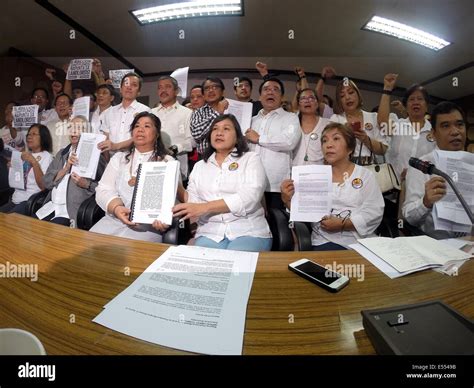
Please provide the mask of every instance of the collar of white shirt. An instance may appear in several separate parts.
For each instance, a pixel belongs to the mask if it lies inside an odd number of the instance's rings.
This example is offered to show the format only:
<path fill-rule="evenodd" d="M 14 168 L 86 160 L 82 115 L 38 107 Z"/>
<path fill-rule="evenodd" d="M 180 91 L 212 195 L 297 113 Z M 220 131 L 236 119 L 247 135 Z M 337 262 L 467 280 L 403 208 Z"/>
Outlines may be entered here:
<path fill-rule="evenodd" d="M 257 115 L 263 117 L 267 116 L 268 115 L 276 114 L 280 115 L 286 112 L 281 106 L 280 108 L 273 110 L 267 113 L 264 113 L 264 109 L 261 109 L 258 113 Z"/>
<path fill-rule="evenodd" d="M 222 164 L 230 162 L 232 162 L 238 159 L 240 157 L 233 155 L 237 152 L 237 148 L 235 146 L 234 149 L 232 151 L 226 158 Z M 209 157 L 208 161 L 213 164 L 219 167 L 219 165 L 216 160 L 216 152 L 215 152 Z"/>
<path fill-rule="evenodd" d="M 179 104 L 177 100 L 175 103 L 170 106 L 166 107 L 164 107 L 161 103 L 156 107 L 157 111 L 164 110 L 178 109 L 178 106 Z"/>
<path fill-rule="evenodd" d="M 132 108 L 130 109 L 137 110 L 139 103 L 137 100 L 135 100 L 126 108 L 124 108 L 123 103 L 119 103 L 121 104 L 119 105 L 122 109 L 126 110 Z"/>

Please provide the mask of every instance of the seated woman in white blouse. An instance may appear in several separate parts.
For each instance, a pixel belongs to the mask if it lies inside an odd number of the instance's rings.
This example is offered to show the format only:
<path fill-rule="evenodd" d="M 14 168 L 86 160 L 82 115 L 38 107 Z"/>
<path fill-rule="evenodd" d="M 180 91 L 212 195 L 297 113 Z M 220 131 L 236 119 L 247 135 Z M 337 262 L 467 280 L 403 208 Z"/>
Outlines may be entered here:
<path fill-rule="evenodd" d="M 176 205 L 173 209 L 174 215 L 186 219 L 198 217 L 198 224 L 195 245 L 214 248 L 247 251 L 265 251 L 271 249 L 272 242 L 271 233 L 264 214 L 264 209 L 261 202 L 266 184 L 266 175 L 259 156 L 252 152 L 248 152 L 248 146 L 235 117 L 231 114 L 218 116 L 213 122 L 206 139 L 210 145 L 203 154 L 203 159 L 196 164 L 190 175 L 187 191 L 180 185 L 178 189 L 178 199 L 183 203 Z"/>
<path fill-rule="evenodd" d="M 152 225 L 137 224 L 129 221 L 130 210 L 137 171 L 140 163 L 151 161 L 168 161 L 173 159 L 169 154 L 162 142 L 160 133 L 161 123 L 158 117 L 148 112 L 143 112 L 136 115 L 131 125 L 132 144 L 127 152 L 117 152 L 110 160 L 96 189 L 96 202 L 107 214 L 98 222 L 89 231 L 133 239 L 155 242 L 162 242 L 161 234 L 169 227 L 156 220 Z"/>
<path fill-rule="evenodd" d="M 356 145 L 356 139 L 351 129 L 344 125 L 337 123 L 329 123 L 323 131 L 321 139 L 324 158 L 327 164 L 332 165 L 332 174 L 333 186 L 331 194 L 333 207 L 330 213 L 322 218 L 319 222 L 313 223 L 312 242 L 313 250 L 334 250 L 347 249 L 349 245 L 355 243 L 357 239 L 374 236 L 374 232 L 382 220 L 384 208 L 384 201 L 378 185 L 372 172 L 361 166 L 355 164 L 350 161 L 350 157 Z M 291 205 L 291 200 L 295 191 L 293 180 L 284 180 L 281 186 L 282 199 L 288 209 Z"/>
<path fill-rule="evenodd" d="M 355 162 L 361 164 L 370 164 L 370 159 L 371 153 L 378 155 L 384 155 L 388 147 L 386 136 L 380 129 L 379 124 L 378 117 L 376 112 L 369 112 L 362 110 L 363 102 L 361 94 L 356 84 L 351 80 L 345 78 L 339 82 L 336 88 L 336 105 L 341 114 L 335 114 L 331 116 L 330 121 L 343 124 L 347 123 L 350 125 L 357 140 L 354 152 L 352 156 Z"/>

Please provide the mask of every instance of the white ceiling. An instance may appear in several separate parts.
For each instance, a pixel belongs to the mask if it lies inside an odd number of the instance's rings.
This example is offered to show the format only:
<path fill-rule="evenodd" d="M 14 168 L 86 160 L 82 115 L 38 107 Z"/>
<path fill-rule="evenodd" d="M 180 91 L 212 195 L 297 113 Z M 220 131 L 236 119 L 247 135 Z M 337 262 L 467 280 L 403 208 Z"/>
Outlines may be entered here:
<path fill-rule="evenodd" d="M 77 31 L 75 40 L 70 40 L 70 26 L 63 15 L 56 15 L 46 9 L 48 2 L 40 0 L 3 0 L 0 18 L 0 53 L 5 53 L 11 46 L 37 58 L 47 58 L 50 63 L 57 66 L 74 57 L 102 57 L 105 68 L 128 68 L 127 60 L 146 75 L 172 71 L 176 68 L 189 65 L 193 70 L 206 69 L 252 69 L 257 59 L 266 60 L 272 70 L 290 70 L 296 65 L 303 65 L 308 72 L 319 73 L 323 65 L 332 64 L 340 75 L 380 83 L 387 72 L 399 73 L 399 87 L 407 87 L 416 82 L 435 81 L 425 84 L 429 92 L 439 98 L 454 99 L 474 93 L 474 45 L 472 41 L 474 34 L 474 0 L 300 0 L 291 2 L 284 0 L 244 0 L 245 13 L 244 17 L 199 18 L 140 26 L 128 11 L 154 4 L 164 4 L 171 1 L 155 0 L 49 0 L 50 4 L 91 33 L 95 42 Z M 360 29 L 374 14 L 401 21 L 440 36 L 454 43 L 438 53 L 413 44 Z M 453 86 L 452 77 L 459 77 L 458 87 Z M 288 39 L 288 30 L 294 30 L 294 39 Z M 184 30 L 185 39 L 179 39 L 179 30 Z M 103 42 L 107 49 L 98 46 L 97 39 Z M 118 60 L 113 56 L 123 56 L 123 61 Z"/>

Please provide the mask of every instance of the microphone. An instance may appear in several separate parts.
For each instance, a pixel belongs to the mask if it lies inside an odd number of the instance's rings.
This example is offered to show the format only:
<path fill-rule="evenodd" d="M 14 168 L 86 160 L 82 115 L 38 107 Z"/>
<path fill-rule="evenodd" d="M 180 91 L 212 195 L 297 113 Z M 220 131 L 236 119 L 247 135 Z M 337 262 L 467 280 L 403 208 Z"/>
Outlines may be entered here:
<path fill-rule="evenodd" d="M 409 161 L 409 165 L 414 168 L 426 174 L 432 175 L 433 174 L 438 175 L 444 178 L 449 184 L 458 198 L 467 214 L 471 222 L 474 226 L 474 216 L 469 206 L 459 191 L 449 175 L 442 171 L 436 168 L 434 164 L 430 162 L 421 160 L 414 157 L 410 157 Z"/>

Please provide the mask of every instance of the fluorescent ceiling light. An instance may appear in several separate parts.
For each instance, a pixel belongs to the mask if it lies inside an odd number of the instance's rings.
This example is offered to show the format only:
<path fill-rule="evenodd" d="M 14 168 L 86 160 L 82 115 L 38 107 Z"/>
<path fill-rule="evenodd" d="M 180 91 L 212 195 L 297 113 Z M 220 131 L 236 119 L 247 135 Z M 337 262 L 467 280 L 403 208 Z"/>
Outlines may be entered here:
<path fill-rule="evenodd" d="M 437 51 L 451 44 L 451 43 L 444 40 L 434 35 L 398 22 L 377 16 L 373 16 L 372 18 L 362 29 L 378 32 L 421 45 L 431 49 Z"/>
<path fill-rule="evenodd" d="M 243 14 L 242 9 L 242 0 L 197 0 L 187 2 L 175 3 L 138 10 L 130 11 L 141 25 L 171 20 L 203 16 L 241 15 Z"/>

